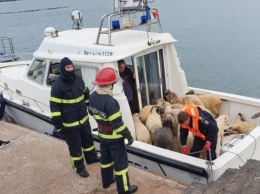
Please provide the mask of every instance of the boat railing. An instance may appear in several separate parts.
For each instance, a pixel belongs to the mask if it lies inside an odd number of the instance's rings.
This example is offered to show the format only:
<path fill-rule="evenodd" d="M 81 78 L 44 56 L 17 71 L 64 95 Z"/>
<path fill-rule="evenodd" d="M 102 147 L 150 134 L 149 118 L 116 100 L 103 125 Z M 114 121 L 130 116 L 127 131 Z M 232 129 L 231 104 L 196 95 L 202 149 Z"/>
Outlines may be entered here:
<path fill-rule="evenodd" d="M 7 84 L 4 85 L 6 86 L 0 86 L 2 89 L 1 88 L 1 93 L 7 92 L 6 93 L 8 94 L 9 98 L 10 99 L 5 98 L 6 102 L 14 100 L 20 100 L 22 104 L 23 105 L 31 109 L 34 107 L 38 108 L 39 110 L 39 112 L 47 112 L 44 110 L 49 109 L 49 105 L 43 103 L 27 96 L 22 95 L 20 91 L 18 90 L 14 91 L 9 88 Z M 16 96 L 20 96 L 20 99 L 14 98 L 15 94 Z M 46 108 L 43 108 L 44 107 Z"/>
<path fill-rule="evenodd" d="M 0 37 L 0 44 L 1 42 L 0 46 L 1 46 L 0 50 L 0 54 L 3 55 L 11 57 L 12 60 L 16 60 L 17 57 L 16 57 L 13 44 L 13 38 L 9 37 Z"/>
<path fill-rule="evenodd" d="M 144 21 L 146 22 L 141 22 L 137 24 L 133 23 L 124 27 L 121 27 L 114 29 L 112 25 L 112 18 L 116 16 L 128 15 L 133 14 L 133 10 L 127 10 L 125 11 L 117 11 L 112 13 L 106 14 L 101 18 L 101 23 L 98 32 L 97 41 L 96 39 L 96 44 L 100 44 L 100 38 L 101 34 L 105 34 L 108 35 L 108 41 L 107 45 L 112 46 L 112 42 L 111 35 L 112 33 L 121 31 L 125 30 L 129 30 L 129 29 L 142 27 L 146 26 L 147 28 L 147 30 L 145 31 L 150 32 L 151 30 L 151 25 L 156 24 L 157 24 L 159 28 L 159 32 L 162 32 L 161 24 L 160 22 L 159 15 L 154 19 L 149 19 Z M 103 30 L 104 28 L 104 21 L 107 17 L 107 29 Z M 152 9 L 158 13 L 158 11 L 156 8 L 152 8 Z M 145 10 L 138 10 L 135 12 L 142 12 Z"/>

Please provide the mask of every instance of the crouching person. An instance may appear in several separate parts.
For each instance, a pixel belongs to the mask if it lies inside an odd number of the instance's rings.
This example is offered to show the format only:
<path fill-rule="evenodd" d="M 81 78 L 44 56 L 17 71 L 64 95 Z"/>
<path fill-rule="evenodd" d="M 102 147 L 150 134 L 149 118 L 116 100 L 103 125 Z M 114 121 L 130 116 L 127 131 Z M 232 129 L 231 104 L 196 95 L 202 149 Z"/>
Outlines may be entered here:
<path fill-rule="evenodd" d="M 180 125 L 180 140 L 182 147 L 182 152 L 185 154 L 189 154 L 192 156 L 197 157 L 201 156 L 199 151 L 206 150 L 207 152 L 207 160 L 212 160 L 216 159 L 216 149 L 218 133 L 218 127 L 216 122 L 212 116 L 206 111 L 202 110 L 198 107 L 191 104 L 184 104 L 181 108 L 178 117 L 178 121 Z M 193 134 L 194 138 L 193 145 L 190 152 L 186 145 L 189 131 Z M 210 151 L 210 156 L 209 154 Z M 211 159 L 210 157 L 211 154 Z"/>
<path fill-rule="evenodd" d="M 50 107 L 52 115 L 52 122 L 59 134 L 63 136 L 66 141 L 70 153 L 70 157 L 73 169 L 82 177 L 88 177 L 89 175 L 85 168 L 84 163 L 84 157 L 88 164 L 101 161 L 97 154 L 94 144 L 90 125 L 89 121 L 89 117 L 87 112 L 87 108 L 89 95 L 89 91 L 87 87 L 85 87 L 84 81 L 79 77 L 75 75 L 74 70 L 74 66 L 71 60 L 66 57 L 60 61 L 61 74 L 58 79 L 54 84 L 51 89 Z"/>
<path fill-rule="evenodd" d="M 121 194 L 128 194 L 136 192 L 138 188 L 136 185 L 130 185 L 128 173 L 128 158 L 126 148 L 124 141 L 125 137 L 128 141 L 128 145 L 132 144 L 134 140 L 129 130 L 126 126 L 123 121 L 118 102 L 112 97 L 113 93 L 112 92 L 113 86 L 118 80 L 118 76 L 113 68 L 104 68 L 99 71 L 96 76 L 95 81 L 91 82 L 95 85 L 97 85 L 97 89 L 90 96 L 89 103 L 90 113 L 94 118 L 98 125 L 98 135 L 100 139 L 101 163 L 101 174 L 102 178 L 103 188 L 108 188 L 110 184 L 116 181 L 118 193 Z"/>

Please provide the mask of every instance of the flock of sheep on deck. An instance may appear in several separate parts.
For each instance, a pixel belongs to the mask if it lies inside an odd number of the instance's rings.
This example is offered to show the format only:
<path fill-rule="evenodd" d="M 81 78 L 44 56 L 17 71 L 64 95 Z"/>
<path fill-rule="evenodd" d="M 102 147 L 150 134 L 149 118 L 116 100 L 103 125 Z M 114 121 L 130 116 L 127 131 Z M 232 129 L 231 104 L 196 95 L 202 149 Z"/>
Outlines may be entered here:
<path fill-rule="evenodd" d="M 166 90 L 164 93 L 164 98 L 157 99 L 155 105 L 149 105 L 145 106 L 141 109 L 139 113 L 133 113 L 133 119 L 134 123 L 136 132 L 136 138 L 137 140 L 145 143 L 152 144 L 159 147 L 171 150 L 181 153 L 181 147 L 179 135 L 179 126 L 177 116 L 180 111 L 181 106 L 186 103 L 194 104 L 204 110 L 208 111 L 215 119 L 217 123 L 219 129 L 216 153 L 218 157 L 220 153 L 221 146 L 225 144 L 224 139 L 224 134 L 247 134 L 256 127 L 256 124 L 248 122 L 246 122 L 242 114 L 240 112 L 235 120 L 232 124 L 229 115 L 219 115 L 221 106 L 221 100 L 218 96 L 213 94 L 197 95 L 192 91 L 187 92 L 185 96 L 181 98 L 179 97 L 173 92 Z M 187 147 L 191 149 L 193 142 L 193 136 L 190 132 L 187 141 Z M 201 158 L 205 158 L 205 154 L 201 153 Z"/>

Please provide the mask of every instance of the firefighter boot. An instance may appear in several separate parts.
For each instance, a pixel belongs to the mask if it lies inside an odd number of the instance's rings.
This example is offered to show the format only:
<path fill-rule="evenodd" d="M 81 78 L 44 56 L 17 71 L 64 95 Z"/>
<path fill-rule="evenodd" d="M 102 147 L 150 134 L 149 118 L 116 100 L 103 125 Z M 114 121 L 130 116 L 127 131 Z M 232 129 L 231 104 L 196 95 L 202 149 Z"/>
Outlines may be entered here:
<path fill-rule="evenodd" d="M 128 191 L 122 192 L 117 193 L 119 194 L 130 194 L 134 193 L 138 190 L 138 186 L 136 185 L 130 185 L 130 187 Z"/>
<path fill-rule="evenodd" d="M 83 177 L 84 178 L 88 177 L 89 175 L 89 174 L 84 167 L 83 169 L 78 172 L 77 172 L 79 176 Z"/>

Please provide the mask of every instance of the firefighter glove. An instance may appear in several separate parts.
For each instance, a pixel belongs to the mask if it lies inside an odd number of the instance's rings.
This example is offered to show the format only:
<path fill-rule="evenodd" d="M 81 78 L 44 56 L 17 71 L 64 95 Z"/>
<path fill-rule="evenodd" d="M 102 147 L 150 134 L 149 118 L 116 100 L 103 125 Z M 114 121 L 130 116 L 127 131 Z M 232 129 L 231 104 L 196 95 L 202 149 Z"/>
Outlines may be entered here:
<path fill-rule="evenodd" d="M 204 146 L 204 150 L 208 151 L 209 150 L 211 149 L 211 142 L 207 141 L 205 145 Z"/>
<path fill-rule="evenodd" d="M 124 135 L 122 136 L 128 140 L 128 141 L 127 145 L 131 145 L 132 144 L 134 140 L 129 130 L 127 129 L 126 129 L 120 134 Z"/>
<path fill-rule="evenodd" d="M 184 146 L 182 146 L 182 153 L 188 155 L 189 154 L 189 150 L 186 145 Z"/>
<path fill-rule="evenodd" d="M 51 121 L 53 125 L 54 125 L 58 132 L 58 129 L 61 129 L 62 127 L 62 121 L 61 116 L 56 116 L 52 117 Z"/>

